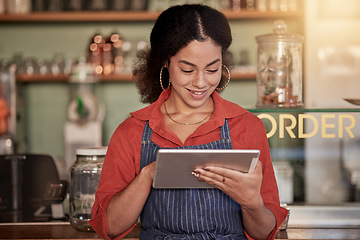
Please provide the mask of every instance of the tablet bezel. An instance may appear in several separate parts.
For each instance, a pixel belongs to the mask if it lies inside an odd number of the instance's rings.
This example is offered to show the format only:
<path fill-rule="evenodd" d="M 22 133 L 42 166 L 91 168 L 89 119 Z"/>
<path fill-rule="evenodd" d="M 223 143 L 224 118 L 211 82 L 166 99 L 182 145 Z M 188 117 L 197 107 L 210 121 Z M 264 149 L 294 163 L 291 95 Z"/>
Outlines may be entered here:
<path fill-rule="evenodd" d="M 204 182 L 202 182 L 192 175 L 192 170 L 197 167 L 202 167 L 211 165 L 225 167 L 243 172 L 251 172 L 254 170 L 260 154 L 260 150 L 250 149 L 251 150 L 245 149 L 160 149 L 157 154 L 156 166 L 153 184 L 153 188 L 157 188 L 161 189 L 168 188 L 212 188 L 214 187 Z"/>

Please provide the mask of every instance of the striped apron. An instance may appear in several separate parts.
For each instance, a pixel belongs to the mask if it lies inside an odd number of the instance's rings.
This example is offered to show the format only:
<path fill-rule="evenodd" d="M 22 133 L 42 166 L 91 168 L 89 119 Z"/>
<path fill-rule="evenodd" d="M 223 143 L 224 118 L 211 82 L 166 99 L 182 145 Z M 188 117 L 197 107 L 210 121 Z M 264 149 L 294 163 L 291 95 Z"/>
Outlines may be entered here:
<path fill-rule="evenodd" d="M 240 205 L 230 198 L 219 189 L 156 189 L 152 188 L 144 207 L 140 217 L 142 226 L 144 227 L 140 235 L 140 240 L 152 240 L 156 239 L 163 240 L 190 240 L 205 239 L 228 240 L 232 239 L 237 240 L 247 239 L 243 231 Z M 157 152 L 161 147 L 151 141 L 152 131 L 147 121 L 143 131 L 140 164 L 140 169 L 156 160 Z M 177 149 L 232 149 L 229 126 L 226 118 L 225 124 L 220 127 L 221 135 L 220 140 L 202 145 L 180 147 Z"/>

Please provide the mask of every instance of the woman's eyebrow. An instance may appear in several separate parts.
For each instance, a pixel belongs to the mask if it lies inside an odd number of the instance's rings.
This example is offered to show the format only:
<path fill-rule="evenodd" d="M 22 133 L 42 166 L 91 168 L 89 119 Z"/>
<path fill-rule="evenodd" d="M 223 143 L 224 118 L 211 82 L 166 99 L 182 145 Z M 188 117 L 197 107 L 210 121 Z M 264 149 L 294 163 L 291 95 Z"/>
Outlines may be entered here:
<path fill-rule="evenodd" d="M 191 66 L 196 67 L 196 65 L 192 63 L 185 60 L 180 60 L 179 63 L 181 63 Z M 206 67 L 208 67 L 220 61 L 220 59 L 217 59 L 213 61 L 206 65 Z"/>

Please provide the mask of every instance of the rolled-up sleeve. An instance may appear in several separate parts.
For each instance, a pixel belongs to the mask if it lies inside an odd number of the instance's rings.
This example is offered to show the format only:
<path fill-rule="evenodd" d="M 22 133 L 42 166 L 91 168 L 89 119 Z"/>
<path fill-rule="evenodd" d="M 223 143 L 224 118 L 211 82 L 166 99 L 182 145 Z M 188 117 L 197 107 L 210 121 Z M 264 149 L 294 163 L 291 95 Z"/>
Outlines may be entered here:
<path fill-rule="evenodd" d="M 109 204 L 114 196 L 125 188 L 136 176 L 139 172 L 140 165 L 139 162 L 141 146 L 141 127 L 139 124 L 135 124 L 133 120 L 130 118 L 121 123 L 115 131 L 109 143 L 108 150 L 104 162 L 98 188 L 95 197 L 95 201 L 92 210 L 90 224 L 98 235 L 104 239 L 111 239 L 108 235 L 108 225 L 106 213 Z M 115 237 L 114 239 L 120 239 L 130 232 L 136 223 L 129 229 L 120 235 Z"/>

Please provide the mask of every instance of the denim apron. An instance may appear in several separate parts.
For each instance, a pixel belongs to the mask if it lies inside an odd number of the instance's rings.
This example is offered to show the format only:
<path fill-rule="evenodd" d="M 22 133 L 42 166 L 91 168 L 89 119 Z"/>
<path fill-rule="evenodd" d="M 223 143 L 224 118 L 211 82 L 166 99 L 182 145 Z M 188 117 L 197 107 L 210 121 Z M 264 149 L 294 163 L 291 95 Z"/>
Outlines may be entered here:
<path fill-rule="evenodd" d="M 240 205 L 230 198 L 219 189 L 156 189 L 152 188 L 141 214 L 141 223 L 144 228 L 141 232 L 140 237 L 141 240 L 152 240 L 156 239 L 163 240 L 190 240 L 205 239 L 228 240 L 232 239 L 237 240 L 247 239 L 243 231 Z M 143 131 L 140 164 L 140 169 L 156 160 L 157 152 L 161 147 L 151 141 L 152 131 L 147 121 Z M 221 135 L 221 139 L 204 145 L 178 147 L 178 149 L 232 149 L 229 127 L 227 118 L 224 125 L 220 127 Z"/>

